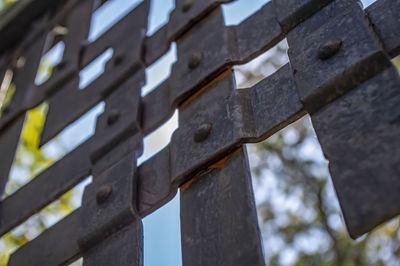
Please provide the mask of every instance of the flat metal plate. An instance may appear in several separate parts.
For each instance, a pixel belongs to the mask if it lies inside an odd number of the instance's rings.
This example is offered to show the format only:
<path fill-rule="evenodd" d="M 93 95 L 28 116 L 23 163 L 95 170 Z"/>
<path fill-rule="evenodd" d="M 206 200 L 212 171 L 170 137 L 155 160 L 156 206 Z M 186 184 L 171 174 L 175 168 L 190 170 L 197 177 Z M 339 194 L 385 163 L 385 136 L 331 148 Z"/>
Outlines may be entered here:
<path fill-rule="evenodd" d="M 396 68 L 390 68 L 323 108 L 312 116 L 312 122 L 325 156 L 329 162 L 329 166 L 333 181 L 350 235 L 356 238 L 369 231 L 381 223 L 400 213 L 400 166 L 399 162 L 400 154 L 400 78 Z"/>

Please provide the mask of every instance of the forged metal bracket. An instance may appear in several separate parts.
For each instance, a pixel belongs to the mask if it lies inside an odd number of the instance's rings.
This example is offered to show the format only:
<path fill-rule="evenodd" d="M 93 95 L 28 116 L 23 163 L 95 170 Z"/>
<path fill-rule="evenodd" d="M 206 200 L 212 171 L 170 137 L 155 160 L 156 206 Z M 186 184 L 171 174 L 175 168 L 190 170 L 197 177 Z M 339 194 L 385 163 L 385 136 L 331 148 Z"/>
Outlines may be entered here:
<path fill-rule="evenodd" d="M 94 182 L 86 187 L 83 197 L 81 212 L 81 224 L 78 243 L 81 250 L 84 252 L 97 244 L 104 239 L 133 222 L 137 219 L 136 208 L 137 174 L 136 167 L 136 153 L 132 151 L 110 168 L 106 170 L 102 173 L 94 177 Z"/>
<path fill-rule="evenodd" d="M 289 55 L 300 97 L 304 103 L 306 110 L 312 113 L 351 89 L 359 85 L 370 77 L 391 66 L 390 59 L 383 51 L 381 46 L 369 24 L 362 9 L 358 6 L 349 9 L 324 24 L 301 42 L 297 42 L 293 45 L 289 44 Z"/>
<path fill-rule="evenodd" d="M 235 83 L 230 71 L 226 77 L 222 78 L 199 95 L 188 104 L 180 108 L 179 124 L 180 126 L 174 133 L 172 137 L 171 148 L 171 162 L 174 162 L 171 166 L 172 183 L 180 185 L 185 177 L 195 169 L 199 168 L 206 163 L 210 163 L 211 159 L 228 150 L 236 147 L 235 143 L 239 143 L 241 139 L 255 135 L 255 129 L 250 102 L 249 94 L 245 94 L 238 96 L 239 91 L 234 91 Z"/>

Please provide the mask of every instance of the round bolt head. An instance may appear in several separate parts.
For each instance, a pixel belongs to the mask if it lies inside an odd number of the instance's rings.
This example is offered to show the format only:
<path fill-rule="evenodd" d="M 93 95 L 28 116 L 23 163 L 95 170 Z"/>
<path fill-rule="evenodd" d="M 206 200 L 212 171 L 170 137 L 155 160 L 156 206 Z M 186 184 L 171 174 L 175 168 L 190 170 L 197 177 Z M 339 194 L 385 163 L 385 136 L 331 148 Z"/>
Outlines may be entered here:
<path fill-rule="evenodd" d="M 112 125 L 119 119 L 120 115 L 120 111 L 117 109 L 112 109 L 110 112 L 110 113 L 107 118 L 107 123 L 108 125 Z"/>
<path fill-rule="evenodd" d="M 124 58 L 125 57 L 121 54 L 122 55 L 116 55 L 114 59 L 114 66 L 118 66 L 119 65 L 123 62 Z"/>
<path fill-rule="evenodd" d="M 113 188 L 111 184 L 105 184 L 101 186 L 97 192 L 96 196 L 96 200 L 98 204 L 102 204 L 106 202 L 112 193 L 113 189 Z"/>
<path fill-rule="evenodd" d="M 189 69 L 193 69 L 197 68 L 200 64 L 203 58 L 203 56 L 201 52 L 196 52 L 192 54 L 189 60 L 188 65 Z"/>
<path fill-rule="evenodd" d="M 211 132 L 212 128 L 212 124 L 210 123 L 207 123 L 200 125 L 196 131 L 194 135 L 194 141 L 198 143 L 203 141 L 207 139 Z"/>
<path fill-rule="evenodd" d="M 191 8 L 193 6 L 194 0 L 186 0 L 183 5 L 182 7 L 182 11 L 184 12 L 188 12 Z"/>
<path fill-rule="evenodd" d="M 341 48 L 342 44 L 342 39 L 338 37 L 335 37 L 330 39 L 321 46 L 318 51 L 318 55 L 319 59 L 324 60 L 326 60 L 338 53 Z"/>

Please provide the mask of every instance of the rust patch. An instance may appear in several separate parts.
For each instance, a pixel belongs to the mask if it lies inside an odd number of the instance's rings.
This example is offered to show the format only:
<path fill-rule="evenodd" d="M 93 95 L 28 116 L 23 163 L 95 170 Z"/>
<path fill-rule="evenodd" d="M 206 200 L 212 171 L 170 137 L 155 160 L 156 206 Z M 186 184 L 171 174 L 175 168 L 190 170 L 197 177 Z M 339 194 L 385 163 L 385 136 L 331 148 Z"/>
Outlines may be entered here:
<path fill-rule="evenodd" d="M 180 191 L 183 192 L 188 189 L 190 185 L 194 182 L 195 179 L 193 178 L 189 180 L 180 186 Z"/>
<path fill-rule="evenodd" d="M 224 167 L 226 162 L 228 159 L 228 157 L 226 157 L 222 159 L 208 167 L 208 169 L 217 169 L 222 168 Z"/>

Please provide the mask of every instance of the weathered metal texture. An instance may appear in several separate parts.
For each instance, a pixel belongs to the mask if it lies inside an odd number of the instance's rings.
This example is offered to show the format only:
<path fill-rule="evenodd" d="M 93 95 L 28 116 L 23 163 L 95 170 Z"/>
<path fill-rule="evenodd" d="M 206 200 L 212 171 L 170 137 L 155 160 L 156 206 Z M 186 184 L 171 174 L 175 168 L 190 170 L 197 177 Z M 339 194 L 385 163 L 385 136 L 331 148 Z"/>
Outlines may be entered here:
<path fill-rule="evenodd" d="M 235 86 L 232 74 L 228 72 L 195 98 L 189 100 L 189 104 L 183 105 L 180 109 L 179 123 L 180 127 L 173 135 L 171 144 L 171 176 L 173 183 L 180 184 L 200 170 L 225 156 L 242 144 L 247 142 L 258 142 L 270 136 L 280 129 L 304 115 L 303 106 L 296 92 L 290 66 L 287 65 L 271 76 L 249 89 L 241 90 L 234 90 Z M 275 117 L 268 117 L 269 113 Z"/>
<path fill-rule="evenodd" d="M 279 22 L 286 33 L 288 31 L 301 22 L 307 19 L 311 15 L 320 9 L 325 5 L 333 0 L 273 0 L 272 2 L 275 8 L 276 12 L 276 17 Z"/>
<path fill-rule="evenodd" d="M 170 46 L 170 43 L 167 36 L 167 29 L 168 31 L 167 25 L 164 25 L 164 26 L 151 36 L 146 36 L 144 44 L 144 56 L 143 60 L 146 66 L 148 66 L 152 64 L 156 61 L 163 55 L 167 52 Z"/>
<path fill-rule="evenodd" d="M 344 12 L 330 20 L 314 31 L 300 42 L 293 44 L 289 43 L 289 55 L 300 97 L 309 112 L 314 112 L 323 106 L 386 68 L 390 67 L 390 60 L 381 48 L 380 44 L 370 26 L 361 7 L 354 7 L 348 9 Z"/>
<path fill-rule="evenodd" d="M 69 153 L 50 167 L 41 173 L 24 186 L 1 202 L 0 207 L 0 235 L 4 235 L 8 231 L 17 225 L 21 223 L 59 197 L 72 188 L 90 174 L 91 170 L 91 163 L 89 159 L 90 146 L 90 142 L 85 142 Z M 1 162 L 3 163 L 3 158 Z"/>
<path fill-rule="evenodd" d="M 180 108 L 179 117 L 179 129 L 175 131 L 172 137 L 171 148 L 171 159 L 172 163 L 171 168 L 172 182 L 181 184 L 190 176 L 194 174 L 193 170 L 201 169 L 204 165 L 216 160 L 223 153 L 228 153 L 242 138 L 254 135 L 254 125 L 250 110 L 244 105 L 239 102 L 243 98 L 235 97 L 234 91 L 234 80 L 231 72 L 228 72 L 225 77 L 222 77 L 207 89 L 187 104 Z M 196 137 L 199 133 L 200 137 Z"/>
<path fill-rule="evenodd" d="M 360 8 L 361 3 L 357 0 L 334 0 L 329 4 L 324 7 L 318 12 L 309 17 L 307 20 L 303 21 L 290 31 L 287 35 L 287 40 L 290 45 L 295 45 L 296 43 L 300 43 L 312 33 L 321 27 L 322 25 L 347 11 L 352 8 Z"/>
<path fill-rule="evenodd" d="M 177 41 L 177 52 L 179 60 L 172 66 L 171 83 L 172 95 L 171 100 L 180 102 L 204 85 L 217 76 L 227 68 L 229 62 L 236 60 L 237 56 L 233 41 L 234 35 L 232 29 L 225 27 L 221 9 L 218 9 L 208 16 L 206 20 L 201 21 L 196 27 L 192 29 L 192 34 L 186 35 Z"/>
<path fill-rule="evenodd" d="M 137 219 L 130 224 L 117 232 L 94 247 L 86 253 L 83 262 L 83 266 L 107 266 L 111 265 L 126 266 L 143 266 L 143 235 L 142 222 L 138 219 Z"/>
<path fill-rule="evenodd" d="M 78 76 L 68 84 L 50 99 L 50 105 L 45 125 L 42 133 L 41 140 L 42 144 L 49 140 L 76 119 L 98 103 L 128 78 L 136 72 L 140 70 L 143 65 L 141 60 L 144 37 L 144 33 L 147 27 L 148 1 L 145 1 L 133 10 L 124 18 L 96 40 L 88 45 L 84 50 L 82 62 L 82 67 L 85 66 L 110 47 L 113 47 L 113 57 L 106 65 L 104 73 L 82 90 L 78 90 Z"/>
<path fill-rule="evenodd" d="M 400 26 L 400 18 L 398 15 L 397 11 L 400 10 L 400 1 L 384 0 L 380 0 L 368 7 L 366 11 L 372 24 L 375 31 L 382 41 L 384 46 L 386 50 L 392 57 L 396 56 L 400 54 Z"/>
<path fill-rule="evenodd" d="M 175 0 L 175 8 L 171 14 L 170 19 L 168 25 L 168 39 L 175 41 L 184 33 L 187 31 L 214 9 L 223 3 L 229 3 L 235 0 Z"/>
<path fill-rule="evenodd" d="M 136 154 L 132 151 L 114 165 L 97 176 L 93 176 L 94 182 L 87 186 L 83 196 L 81 212 L 81 223 L 78 243 L 81 250 L 85 252 L 106 238 L 134 221 L 137 216 L 135 211 L 136 207 L 135 201 L 137 188 L 136 158 Z"/>
<path fill-rule="evenodd" d="M 171 103 L 170 94 L 170 80 L 168 79 L 162 83 L 155 89 L 151 92 L 142 98 L 142 129 L 145 135 L 154 130 L 161 125 L 171 117 L 174 111 L 175 105 Z"/>
<path fill-rule="evenodd" d="M 140 216 L 142 217 L 146 216 L 157 209 L 162 206 L 170 200 L 176 195 L 178 187 L 171 184 L 170 155 L 170 150 L 168 146 L 159 152 L 153 157 L 142 164 L 138 170 L 139 175 L 138 182 L 138 211 Z"/>
<path fill-rule="evenodd" d="M 11 125 L 4 129 L 0 133 L 0 148 L 1 152 L 0 169 L 0 192 L 2 196 L 7 183 L 10 171 L 14 158 L 19 141 L 22 128 L 24 123 L 25 118 L 24 114 L 17 119 Z"/>
<path fill-rule="evenodd" d="M 28 242 L 11 255 L 8 264 L 10 266 L 17 266 L 28 265 L 32 266 L 55 265 L 68 265 L 80 257 L 80 251 L 77 243 L 78 233 L 78 229 L 80 225 L 80 208 L 66 217 L 62 220 L 45 231 L 36 238 Z"/>
<path fill-rule="evenodd" d="M 4 53 L 5 50 L 14 48 L 24 37 L 27 31 L 32 25 L 32 21 L 34 21 L 45 14 L 57 8 L 61 4 L 66 2 L 66 0 L 46 0 L 42 1 L 26 0 L 17 2 L 6 12 L 2 13 L 0 17 L 0 34 L 3 40 L 8 40 L 0 42 L 0 54 Z"/>
<path fill-rule="evenodd" d="M 400 168 L 398 161 L 400 154 L 400 99 L 400 78 L 396 69 L 392 67 L 369 80 L 360 86 L 323 108 L 312 116 L 312 121 L 326 158 L 329 162 L 329 168 L 350 235 L 355 238 L 371 230 L 378 225 L 400 213 L 400 184 L 399 180 Z"/>
<path fill-rule="evenodd" d="M 261 54 L 275 45 L 284 38 L 284 35 L 281 27 L 276 18 L 275 10 L 272 2 L 269 2 L 258 11 L 240 24 L 235 27 L 237 44 L 236 45 L 239 54 L 242 61 L 247 61 Z"/>
<path fill-rule="evenodd" d="M 138 132 L 140 128 L 139 119 L 140 121 L 140 98 L 142 83 L 145 78 L 144 71 L 141 70 L 132 76 L 107 98 L 106 103 L 106 108 L 104 113 L 97 118 L 96 128 L 94 138 L 99 139 L 92 147 L 91 160 L 95 162 L 122 141 Z"/>
<path fill-rule="evenodd" d="M 256 127 L 256 135 L 245 142 L 258 142 L 264 140 L 288 125 L 305 115 L 305 111 L 297 92 L 291 66 L 287 64 L 271 75 L 258 83 L 251 88 L 248 93 L 250 94 L 252 110 Z"/>
<path fill-rule="evenodd" d="M 226 266 L 241 265 L 265 265 L 253 194 L 251 179 L 246 152 L 241 148 L 211 168 L 199 174 L 182 187 L 180 195 L 181 209 L 181 225 L 183 265 L 211 265 Z"/>

